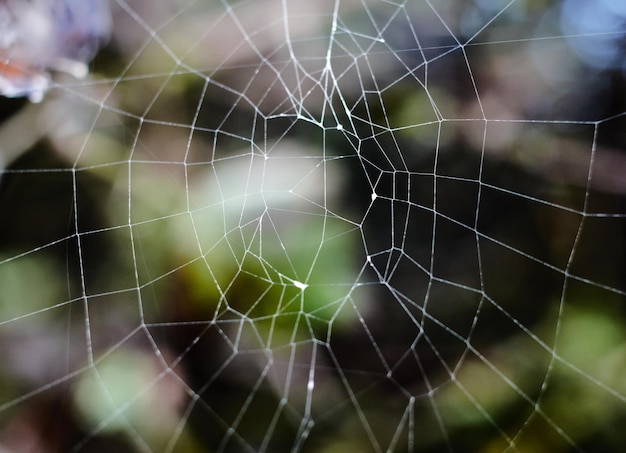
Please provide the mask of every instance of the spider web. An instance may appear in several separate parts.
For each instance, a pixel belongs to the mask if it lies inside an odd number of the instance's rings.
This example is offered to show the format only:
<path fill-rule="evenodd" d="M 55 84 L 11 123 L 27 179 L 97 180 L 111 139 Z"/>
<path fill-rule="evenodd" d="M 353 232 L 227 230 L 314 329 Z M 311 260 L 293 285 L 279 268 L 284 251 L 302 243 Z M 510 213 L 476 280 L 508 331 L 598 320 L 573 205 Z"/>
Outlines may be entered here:
<path fill-rule="evenodd" d="M 148 452 L 309 451 L 615 451 L 625 443 L 626 399 L 625 271 L 626 191 L 624 141 L 624 45 L 626 12 L 619 2 L 441 1 L 388 2 L 369 0 L 113 1 L 114 38 L 93 63 L 88 80 L 58 79 L 41 104 L 4 99 L 0 144 L 4 161 L 0 191 L 0 439 L 3 451 L 143 451 Z"/>

